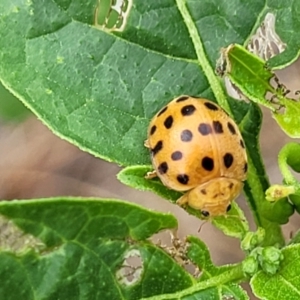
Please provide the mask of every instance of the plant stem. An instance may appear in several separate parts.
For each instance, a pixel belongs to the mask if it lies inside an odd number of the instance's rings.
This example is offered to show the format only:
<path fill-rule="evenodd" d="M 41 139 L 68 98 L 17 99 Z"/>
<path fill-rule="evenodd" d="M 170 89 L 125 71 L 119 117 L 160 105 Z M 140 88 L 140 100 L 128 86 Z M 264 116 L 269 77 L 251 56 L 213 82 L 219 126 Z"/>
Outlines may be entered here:
<path fill-rule="evenodd" d="M 176 0 L 178 8 L 181 13 L 186 25 L 193 43 L 197 57 L 199 65 L 205 74 L 208 81 L 213 92 L 216 96 L 216 99 L 219 105 L 224 109 L 230 114 L 232 115 L 230 107 L 223 89 L 218 78 L 217 78 L 211 65 L 205 53 L 203 45 L 197 28 L 186 6 L 186 0 Z"/>
<path fill-rule="evenodd" d="M 254 161 L 249 157 L 248 167 L 249 169 L 247 183 L 245 186 L 245 190 L 247 198 L 253 212 L 255 220 L 257 225 L 264 228 L 266 232 L 266 245 L 284 244 L 284 241 L 280 226 L 276 222 L 271 222 L 267 219 L 263 217 L 266 206 L 264 205 L 265 197 L 265 190 L 269 184 L 264 169 L 263 163 Z M 186 5 L 186 0 L 176 0 L 178 8 L 185 22 L 194 46 L 199 66 L 206 76 L 212 90 L 216 97 L 218 104 L 223 108 L 231 115 L 232 115 L 230 107 L 225 93 L 221 81 L 217 78 L 204 50 L 203 44 L 201 40 L 200 34 L 190 13 Z M 256 163 L 261 164 L 264 174 L 259 173 L 256 168 Z M 260 176 L 264 176 L 264 187 L 260 181 Z M 240 127 L 244 126 L 240 123 Z M 256 149 L 259 149 L 258 144 Z"/>

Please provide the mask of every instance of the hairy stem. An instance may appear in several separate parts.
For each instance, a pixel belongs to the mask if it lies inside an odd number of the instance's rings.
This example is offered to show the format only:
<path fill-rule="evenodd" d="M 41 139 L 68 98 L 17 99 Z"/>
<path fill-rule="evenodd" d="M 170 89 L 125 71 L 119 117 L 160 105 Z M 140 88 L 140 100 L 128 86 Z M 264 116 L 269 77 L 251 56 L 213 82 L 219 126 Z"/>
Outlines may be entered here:
<path fill-rule="evenodd" d="M 252 211 L 253 211 L 255 220 L 257 225 L 264 228 L 266 232 L 266 245 L 280 244 L 283 245 L 284 241 L 280 226 L 277 223 L 268 221 L 267 219 L 263 217 L 265 206 L 264 207 L 266 185 L 269 185 L 268 182 L 261 159 L 259 162 L 253 161 L 249 155 L 249 160 L 248 164 L 249 172 L 247 183 L 245 185 L 245 192 Z M 194 45 L 199 65 L 205 74 L 219 105 L 232 115 L 230 107 L 222 84 L 215 74 L 214 70 L 209 61 L 204 50 L 204 47 L 197 27 L 186 5 L 186 0 L 176 0 L 178 8 L 184 20 Z M 264 174 L 259 173 L 256 167 L 257 162 L 259 165 L 259 168 L 263 170 Z M 259 181 L 262 175 L 264 182 Z M 243 128 L 243 123 L 239 125 Z"/>

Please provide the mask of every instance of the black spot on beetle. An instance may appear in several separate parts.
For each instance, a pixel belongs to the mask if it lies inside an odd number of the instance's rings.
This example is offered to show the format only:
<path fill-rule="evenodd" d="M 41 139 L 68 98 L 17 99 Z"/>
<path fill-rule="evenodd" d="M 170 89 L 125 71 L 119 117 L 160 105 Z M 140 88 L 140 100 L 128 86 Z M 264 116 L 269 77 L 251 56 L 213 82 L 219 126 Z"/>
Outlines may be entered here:
<path fill-rule="evenodd" d="M 226 168 L 230 168 L 232 164 L 234 159 L 232 154 L 230 153 L 226 153 L 223 157 L 224 164 Z"/>
<path fill-rule="evenodd" d="M 150 130 L 150 135 L 153 135 L 155 132 L 157 128 L 155 125 L 153 125 Z"/>
<path fill-rule="evenodd" d="M 161 150 L 162 150 L 163 146 L 163 142 L 161 141 L 162 140 L 158 141 L 154 148 L 151 150 L 152 152 L 153 157 L 155 155 Z"/>
<path fill-rule="evenodd" d="M 181 140 L 184 142 L 188 142 L 192 140 L 193 136 L 192 132 L 189 130 L 183 130 L 181 134 Z"/>
<path fill-rule="evenodd" d="M 213 121 L 213 127 L 215 132 L 218 133 L 223 133 L 223 128 L 222 124 L 218 121 Z"/>
<path fill-rule="evenodd" d="M 228 121 L 227 126 L 229 130 L 232 134 L 236 134 L 236 131 L 234 126 L 229 122 Z"/>
<path fill-rule="evenodd" d="M 212 128 L 210 124 L 205 123 L 201 123 L 198 128 L 198 131 L 203 135 L 207 135 L 211 133 L 212 133 Z"/>
<path fill-rule="evenodd" d="M 247 162 L 246 162 L 243 169 L 244 171 L 244 173 L 246 173 L 248 169 L 248 165 Z"/>
<path fill-rule="evenodd" d="M 182 106 L 181 113 L 184 116 L 189 116 L 193 114 L 196 109 L 194 105 L 187 105 L 183 107 Z"/>
<path fill-rule="evenodd" d="M 170 129 L 172 127 L 173 121 L 173 117 L 171 116 L 169 116 L 165 119 L 164 124 L 164 125 L 166 129 Z"/>
<path fill-rule="evenodd" d="M 212 171 L 214 168 L 214 162 L 212 158 L 206 156 L 206 158 L 205 156 L 202 160 L 202 166 L 205 170 L 210 171 Z"/>
<path fill-rule="evenodd" d="M 183 97 L 179 97 L 176 101 L 177 102 L 181 102 L 186 100 L 189 99 L 189 96 L 181 96 Z"/>
<path fill-rule="evenodd" d="M 189 179 L 188 175 L 184 174 L 179 174 L 177 177 L 178 182 L 182 184 L 187 184 L 189 180 Z"/>
<path fill-rule="evenodd" d="M 182 159 L 183 155 L 182 152 L 178 151 L 176 151 L 172 153 L 171 158 L 172 160 L 176 161 Z"/>
<path fill-rule="evenodd" d="M 205 189 L 201 189 L 201 191 L 200 192 L 204 195 L 208 194 L 207 193 Z"/>
<path fill-rule="evenodd" d="M 168 108 L 168 106 L 166 106 L 162 109 L 161 110 L 157 115 L 157 117 L 158 117 L 164 113 Z"/>
<path fill-rule="evenodd" d="M 227 210 L 226 208 L 226 212 L 229 212 L 231 209 L 231 205 L 228 205 Z"/>
<path fill-rule="evenodd" d="M 209 215 L 210 215 L 208 211 L 201 211 L 201 214 L 205 217 L 209 217 Z"/>
<path fill-rule="evenodd" d="M 205 102 L 204 104 L 207 108 L 211 110 L 216 111 L 219 109 L 216 105 L 210 102 Z"/>
<path fill-rule="evenodd" d="M 228 189 L 232 189 L 234 185 L 232 182 L 231 182 L 228 187 L 230 188 Z"/>
<path fill-rule="evenodd" d="M 161 163 L 158 167 L 158 170 L 160 174 L 164 174 L 167 173 L 168 169 L 168 164 L 165 162 Z"/>

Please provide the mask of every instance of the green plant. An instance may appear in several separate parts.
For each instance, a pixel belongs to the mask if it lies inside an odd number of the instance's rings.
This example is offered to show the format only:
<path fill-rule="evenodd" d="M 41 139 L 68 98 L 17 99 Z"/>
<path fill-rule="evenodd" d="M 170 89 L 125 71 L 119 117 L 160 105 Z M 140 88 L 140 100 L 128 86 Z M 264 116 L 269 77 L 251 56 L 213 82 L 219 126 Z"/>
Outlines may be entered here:
<path fill-rule="evenodd" d="M 151 169 L 149 154 L 143 145 L 149 120 L 164 105 L 173 98 L 182 94 L 198 95 L 216 101 L 233 117 L 240 128 L 246 143 L 249 161 L 249 173 L 244 192 L 257 226 L 257 232 L 251 232 L 241 210 L 235 204 L 229 215 L 215 218 L 211 221 L 226 234 L 239 239 L 247 258 L 240 263 L 218 267 L 212 263 L 206 245 L 196 237 L 189 236 L 185 242 L 174 240 L 174 247 L 171 252 L 151 243 L 147 238 L 163 229 L 176 229 L 177 221 L 172 215 L 150 211 L 132 204 L 111 199 L 91 199 L 65 198 L 6 201 L 0 202 L 0 213 L 7 232 L 1 236 L 0 269 L 0 299 L 249 299 L 238 283 L 249 280 L 253 291 L 260 299 L 298 299 L 300 294 L 300 282 L 298 274 L 300 250 L 298 233 L 291 241 L 284 241 L 280 225 L 287 223 L 290 216 L 300 209 L 300 185 L 289 169 L 300 172 L 300 145 L 296 143 L 286 145 L 280 153 L 279 162 L 283 177 L 283 185 L 270 187 L 259 150 L 258 141 L 262 115 L 258 103 L 269 108 L 283 130 L 293 137 L 299 137 L 299 102 L 286 98 L 286 88 L 279 83 L 274 87 L 269 83 L 274 76 L 272 71 L 287 66 L 297 58 L 299 50 L 300 1 L 186 0 L 144 1 L 140 0 L 124 1 L 123 7 L 112 1 L 114 9 L 105 8 L 103 1 L 80 1 L 0 0 L 0 81 L 42 120 L 54 133 L 96 156 L 125 166 L 117 177 L 124 183 L 142 190 L 150 190 L 173 202 L 178 198 L 178 193 L 167 189 L 157 180 L 144 180 L 145 173 Z M 276 32 L 287 49 L 265 62 L 238 45 L 246 46 L 268 13 L 274 14 Z M 215 67 L 220 75 L 226 75 L 251 102 L 238 101 L 227 95 L 223 79 L 215 74 Z M 193 276 L 183 268 L 182 263 L 188 263 L 201 270 L 201 276 Z M 130 256 L 140 260 L 138 267 L 128 266 Z M 199 212 L 189 209 L 189 213 L 199 216 Z M 266 100 L 266 93 L 271 93 L 271 100 Z M 286 108 L 282 114 L 279 110 L 280 106 Z"/>

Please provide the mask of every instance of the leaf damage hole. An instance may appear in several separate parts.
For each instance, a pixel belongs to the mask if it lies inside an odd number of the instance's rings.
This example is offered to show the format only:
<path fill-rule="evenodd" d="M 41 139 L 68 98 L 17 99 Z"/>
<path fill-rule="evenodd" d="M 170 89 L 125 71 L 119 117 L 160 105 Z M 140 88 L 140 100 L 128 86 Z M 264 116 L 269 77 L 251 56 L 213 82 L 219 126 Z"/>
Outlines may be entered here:
<path fill-rule="evenodd" d="M 267 60 L 282 52 L 286 49 L 286 45 L 280 38 L 277 34 L 275 30 L 275 15 L 271 13 L 267 13 L 264 20 L 261 25 L 256 32 L 252 37 L 247 47 L 248 50 L 262 58 L 262 59 Z"/>
<path fill-rule="evenodd" d="M 105 29 L 111 31 L 123 31 L 125 27 L 132 5 L 132 0 L 97 0 L 95 12 L 95 17 L 94 22 L 95 26 L 101 29 Z"/>
<path fill-rule="evenodd" d="M 29 234 L 25 233 L 20 229 L 10 220 L 0 215 L 0 249 L 18 254 L 30 249 L 38 253 L 39 253 L 45 250 L 46 246 L 41 240 Z"/>
<path fill-rule="evenodd" d="M 116 273 L 116 276 L 119 283 L 128 286 L 134 285 L 135 283 L 139 282 L 142 276 L 143 268 L 143 262 L 142 260 L 140 251 L 136 249 L 131 249 L 125 254 L 123 263 L 120 268 Z"/>

